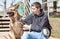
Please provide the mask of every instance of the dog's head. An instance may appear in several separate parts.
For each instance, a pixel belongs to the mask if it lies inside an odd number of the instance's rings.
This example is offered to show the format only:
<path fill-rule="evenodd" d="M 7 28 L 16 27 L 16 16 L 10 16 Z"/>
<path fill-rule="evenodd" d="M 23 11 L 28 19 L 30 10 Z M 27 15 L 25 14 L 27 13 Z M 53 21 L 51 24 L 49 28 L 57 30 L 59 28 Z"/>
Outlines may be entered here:
<path fill-rule="evenodd" d="M 15 17 L 13 16 L 17 15 L 17 10 L 16 12 L 15 7 L 10 7 L 9 6 L 8 11 L 7 13 L 9 17 Z"/>
<path fill-rule="evenodd" d="M 18 21 L 21 17 L 18 12 L 18 8 L 17 10 L 16 7 L 9 7 L 8 10 L 7 15 L 8 13 L 8 16 L 12 19 L 18 19 Z"/>

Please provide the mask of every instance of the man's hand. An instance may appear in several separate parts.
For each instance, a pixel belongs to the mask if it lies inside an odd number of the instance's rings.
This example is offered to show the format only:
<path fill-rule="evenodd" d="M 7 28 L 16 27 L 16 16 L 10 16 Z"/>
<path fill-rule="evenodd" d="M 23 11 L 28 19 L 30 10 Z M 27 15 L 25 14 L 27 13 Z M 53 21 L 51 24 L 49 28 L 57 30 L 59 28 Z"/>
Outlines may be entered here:
<path fill-rule="evenodd" d="M 30 30 L 31 29 L 31 25 L 26 25 L 26 23 L 23 27 L 24 30 Z"/>
<path fill-rule="evenodd" d="M 20 21 L 20 24 L 23 25 L 23 30 L 30 30 L 31 29 L 31 25 L 24 24 L 23 21 Z"/>

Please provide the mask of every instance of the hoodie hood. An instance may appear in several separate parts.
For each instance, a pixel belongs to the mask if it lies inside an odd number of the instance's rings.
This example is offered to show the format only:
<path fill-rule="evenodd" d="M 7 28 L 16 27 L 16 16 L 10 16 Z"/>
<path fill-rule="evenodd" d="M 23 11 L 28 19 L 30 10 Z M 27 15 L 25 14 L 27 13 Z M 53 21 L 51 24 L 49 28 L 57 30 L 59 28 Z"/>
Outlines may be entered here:
<path fill-rule="evenodd" d="M 40 17 L 44 15 L 44 13 L 43 9 L 39 10 L 42 12 L 38 15 L 34 14 L 35 17 Z"/>

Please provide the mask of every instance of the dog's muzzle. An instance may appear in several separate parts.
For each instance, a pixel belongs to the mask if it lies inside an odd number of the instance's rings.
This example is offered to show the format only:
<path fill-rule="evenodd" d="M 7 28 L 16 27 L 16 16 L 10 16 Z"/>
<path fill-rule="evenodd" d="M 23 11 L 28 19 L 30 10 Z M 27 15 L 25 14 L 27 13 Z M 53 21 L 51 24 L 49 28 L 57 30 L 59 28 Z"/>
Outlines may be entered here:
<path fill-rule="evenodd" d="M 7 13 L 9 17 L 14 16 L 14 12 L 7 12 Z"/>

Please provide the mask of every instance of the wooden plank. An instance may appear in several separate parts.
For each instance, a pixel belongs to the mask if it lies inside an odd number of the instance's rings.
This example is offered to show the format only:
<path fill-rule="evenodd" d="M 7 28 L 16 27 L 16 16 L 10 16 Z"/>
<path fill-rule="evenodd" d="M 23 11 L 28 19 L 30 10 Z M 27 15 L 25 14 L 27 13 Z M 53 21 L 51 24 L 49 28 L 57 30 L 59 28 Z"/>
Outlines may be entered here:
<path fill-rule="evenodd" d="M 11 28 L 9 27 L 0 27 L 0 29 L 3 28 Z"/>
<path fill-rule="evenodd" d="M 0 19 L 1 23 L 3 21 L 9 21 L 11 20 L 5 19 Z"/>
<path fill-rule="evenodd" d="M 0 22 L 1 23 L 10 23 L 10 21 L 3 21 L 5 22 Z"/>
<path fill-rule="evenodd" d="M 0 27 L 9 27 L 11 25 L 0 25 Z"/>
<path fill-rule="evenodd" d="M 0 16 L 1 19 L 3 16 Z"/>
<path fill-rule="evenodd" d="M 0 23 L 0 25 L 9 25 L 9 23 Z"/>
<path fill-rule="evenodd" d="M 11 30 L 0 30 L 0 32 L 9 32 Z"/>
<path fill-rule="evenodd" d="M 10 31 L 10 28 L 0 28 L 0 32 L 6 32 Z"/>
<path fill-rule="evenodd" d="M 10 30 L 10 28 L 0 28 L 0 30 Z"/>
<path fill-rule="evenodd" d="M 0 18 L 0 20 L 10 20 L 10 18 L 8 17 L 4 17 L 6 18 Z"/>

